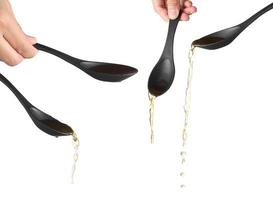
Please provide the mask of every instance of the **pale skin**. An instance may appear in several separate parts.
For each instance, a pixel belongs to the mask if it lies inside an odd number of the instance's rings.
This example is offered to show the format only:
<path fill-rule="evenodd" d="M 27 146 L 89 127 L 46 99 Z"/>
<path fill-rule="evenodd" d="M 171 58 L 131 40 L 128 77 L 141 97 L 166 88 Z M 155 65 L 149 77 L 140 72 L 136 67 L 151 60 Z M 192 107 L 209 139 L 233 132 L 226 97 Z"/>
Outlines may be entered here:
<path fill-rule="evenodd" d="M 26 58 L 31 58 L 36 55 L 37 51 L 33 46 L 36 42 L 35 38 L 25 34 L 18 23 L 12 10 L 12 8 L 8 0 L 0 0 L 0 60 L 10 66 L 14 66 L 19 64 L 21 62 Z"/>
<path fill-rule="evenodd" d="M 190 0 L 152 0 L 154 8 L 155 11 L 166 21 L 167 21 L 171 19 L 176 19 L 178 16 L 181 9 L 182 13 L 180 17 L 180 19 L 183 21 L 187 21 L 190 19 L 190 15 L 195 14 L 193 13 L 197 12 L 197 8 L 194 6 Z"/>

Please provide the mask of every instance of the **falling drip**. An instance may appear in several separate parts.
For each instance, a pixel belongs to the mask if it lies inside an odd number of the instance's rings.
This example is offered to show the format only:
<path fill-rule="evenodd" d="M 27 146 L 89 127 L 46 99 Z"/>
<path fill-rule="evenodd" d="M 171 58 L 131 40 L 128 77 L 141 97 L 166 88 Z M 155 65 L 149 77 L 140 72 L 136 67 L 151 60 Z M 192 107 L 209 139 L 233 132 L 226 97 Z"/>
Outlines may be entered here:
<path fill-rule="evenodd" d="M 184 125 L 182 133 L 182 146 L 181 157 L 182 171 L 180 174 L 181 177 L 184 177 L 185 173 L 185 165 L 187 154 L 186 147 L 188 135 L 188 124 L 190 108 L 191 95 L 192 87 L 193 68 L 193 63 L 195 47 L 193 45 L 190 50 L 188 55 L 189 63 L 188 73 L 187 84 L 185 94 L 184 113 Z M 182 184 L 180 188 L 184 188 L 186 184 Z"/>
<path fill-rule="evenodd" d="M 79 140 L 76 133 L 74 132 L 73 131 L 72 137 L 72 141 L 74 150 L 73 161 L 72 167 L 71 178 L 71 184 L 74 184 L 74 181 L 76 169 L 77 163 L 79 156 L 78 152 L 80 144 Z"/>
<path fill-rule="evenodd" d="M 151 134 L 150 136 L 151 144 L 154 144 L 154 106 L 155 96 L 153 96 L 153 95 L 149 93 L 148 95 L 150 103 L 149 111 L 149 115 L 150 129 Z"/>

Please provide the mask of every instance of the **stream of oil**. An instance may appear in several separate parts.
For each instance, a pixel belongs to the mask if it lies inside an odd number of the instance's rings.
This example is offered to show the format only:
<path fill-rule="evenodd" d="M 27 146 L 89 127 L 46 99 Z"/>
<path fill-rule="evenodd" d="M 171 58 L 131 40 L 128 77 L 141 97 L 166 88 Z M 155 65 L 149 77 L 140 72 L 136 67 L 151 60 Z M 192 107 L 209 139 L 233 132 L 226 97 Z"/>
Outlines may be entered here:
<path fill-rule="evenodd" d="M 154 108 L 155 96 L 153 96 L 153 95 L 149 93 L 148 95 L 150 103 L 149 111 L 149 115 L 150 129 L 150 138 L 151 144 L 154 144 Z"/>
<path fill-rule="evenodd" d="M 78 152 L 80 144 L 79 139 L 76 133 L 74 132 L 73 131 L 72 138 L 72 142 L 74 150 L 73 159 L 72 169 L 71 174 L 71 184 L 74 184 L 75 174 L 78 160 L 79 156 L 79 153 Z"/>
<path fill-rule="evenodd" d="M 181 177 L 184 177 L 185 173 L 185 166 L 187 155 L 187 150 L 186 148 L 188 135 L 189 119 L 190 107 L 191 97 L 192 87 L 193 67 L 194 61 L 195 47 L 193 46 L 192 45 L 188 55 L 189 65 L 188 72 L 187 83 L 185 93 L 184 112 L 184 126 L 182 132 L 182 148 L 181 155 L 182 171 L 180 174 Z M 184 183 L 182 185 L 181 183 L 181 188 L 183 188 L 187 185 Z"/>

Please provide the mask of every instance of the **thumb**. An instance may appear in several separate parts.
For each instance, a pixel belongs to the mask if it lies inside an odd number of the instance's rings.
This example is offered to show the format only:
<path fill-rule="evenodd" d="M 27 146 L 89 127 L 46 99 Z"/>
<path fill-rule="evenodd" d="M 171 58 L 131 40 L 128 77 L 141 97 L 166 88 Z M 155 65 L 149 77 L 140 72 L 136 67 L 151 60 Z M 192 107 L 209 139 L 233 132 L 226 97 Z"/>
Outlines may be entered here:
<path fill-rule="evenodd" d="M 167 5 L 168 15 L 170 19 L 176 19 L 178 16 L 180 9 L 180 1 L 178 0 L 167 0 L 166 5 Z"/>

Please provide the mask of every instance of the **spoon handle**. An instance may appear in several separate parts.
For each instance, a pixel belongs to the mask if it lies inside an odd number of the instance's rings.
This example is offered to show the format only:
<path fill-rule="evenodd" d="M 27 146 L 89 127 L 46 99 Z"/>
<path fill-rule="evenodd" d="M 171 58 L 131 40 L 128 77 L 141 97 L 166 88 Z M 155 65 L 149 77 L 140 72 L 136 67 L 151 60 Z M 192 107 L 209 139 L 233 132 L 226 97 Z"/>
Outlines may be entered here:
<path fill-rule="evenodd" d="M 8 87 L 14 94 L 20 102 L 23 105 L 27 112 L 28 112 L 31 107 L 33 107 L 31 103 L 19 92 L 11 82 L 0 73 L 0 81 Z"/>
<path fill-rule="evenodd" d="M 172 58 L 173 56 L 173 50 L 174 38 L 177 27 L 178 24 L 180 20 L 181 12 L 180 12 L 179 16 L 174 20 L 170 20 L 169 24 L 168 33 L 164 49 L 163 53 L 164 55 L 169 57 Z"/>
<path fill-rule="evenodd" d="M 270 10 L 273 9 L 273 3 L 270 4 L 255 14 L 248 19 L 246 21 L 239 25 L 244 29 L 248 27 L 248 26 L 261 16 Z"/>
<path fill-rule="evenodd" d="M 57 50 L 50 47 L 46 46 L 42 44 L 37 43 L 33 45 L 36 49 L 43 51 L 56 56 L 60 58 L 77 67 L 78 67 L 80 63 L 82 60 L 75 58 Z"/>

